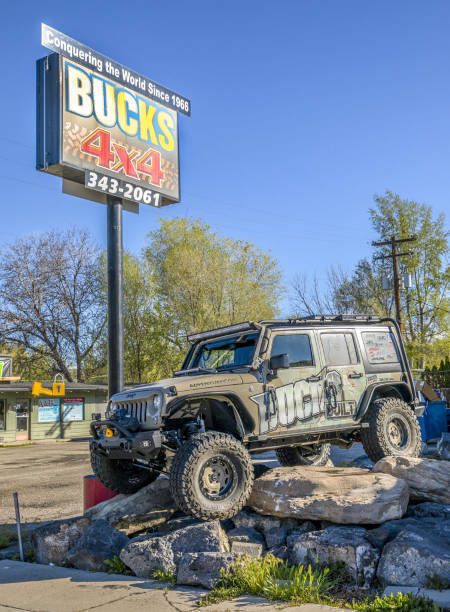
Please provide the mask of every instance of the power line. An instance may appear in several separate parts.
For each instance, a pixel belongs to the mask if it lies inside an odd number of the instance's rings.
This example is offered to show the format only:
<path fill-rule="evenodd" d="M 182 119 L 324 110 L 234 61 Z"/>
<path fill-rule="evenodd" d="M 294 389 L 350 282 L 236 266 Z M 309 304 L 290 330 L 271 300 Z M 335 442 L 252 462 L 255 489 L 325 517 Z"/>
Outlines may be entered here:
<path fill-rule="evenodd" d="M 408 242 L 412 242 L 416 240 L 418 236 L 414 235 L 403 239 L 392 237 L 388 240 L 376 242 L 372 242 L 372 246 L 376 247 L 389 246 L 391 247 L 391 253 L 389 254 L 376 256 L 374 260 L 383 259 L 392 259 L 393 265 L 393 273 L 394 293 L 396 308 L 396 317 L 401 333 L 403 333 L 403 328 L 400 293 L 400 285 L 398 265 L 398 258 L 411 255 L 413 251 L 397 252 L 397 245 Z"/>

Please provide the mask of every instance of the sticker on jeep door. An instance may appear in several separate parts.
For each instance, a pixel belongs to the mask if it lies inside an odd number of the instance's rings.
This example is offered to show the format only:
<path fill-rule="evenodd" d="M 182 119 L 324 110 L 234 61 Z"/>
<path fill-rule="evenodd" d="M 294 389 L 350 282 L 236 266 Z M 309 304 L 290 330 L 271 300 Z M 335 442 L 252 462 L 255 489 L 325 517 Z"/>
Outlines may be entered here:
<path fill-rule="evenodd" d="M 345 401 L 341 374 L 335 370 L 327 372 L 325 367 L 317 376 L 321 380 L 311 381 L 304 379 L 250 397 L 258 405 L 259 411 L 260 434 L 277 429 L 282 426 L 292 426 L 298 421 L 307 421 L 319 417 L 322 413 L 328 418 L 340 418 L 353 415 L 356 408 L 356 402 L 352 400 Z"/>

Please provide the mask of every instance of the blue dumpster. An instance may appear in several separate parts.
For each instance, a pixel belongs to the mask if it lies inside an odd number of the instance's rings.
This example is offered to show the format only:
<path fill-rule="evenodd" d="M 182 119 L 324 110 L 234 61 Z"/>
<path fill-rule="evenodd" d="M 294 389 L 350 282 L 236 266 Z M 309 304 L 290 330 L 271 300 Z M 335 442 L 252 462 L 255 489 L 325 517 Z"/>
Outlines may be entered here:
<path fill-rule="evenodd" d="M 423 440 L 425 441 L 437 438 L 440 438 L 442 433 L 447 431 L 447 405 L 445 401 L 427 401 L 425 404 L 425 409 L 422 416 L 418 418 L 421 430 Z"/>

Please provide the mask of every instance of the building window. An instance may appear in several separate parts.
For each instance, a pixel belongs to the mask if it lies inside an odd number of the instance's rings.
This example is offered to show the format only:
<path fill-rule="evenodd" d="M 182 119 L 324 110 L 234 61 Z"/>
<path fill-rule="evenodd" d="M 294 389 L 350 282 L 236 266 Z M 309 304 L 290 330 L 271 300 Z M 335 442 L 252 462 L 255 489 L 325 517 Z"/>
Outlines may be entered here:
<path fill-rule="evenodd" d="M 60 422 L 60 402 L 59 398 L 48 398 L 43 399 L 38 399 L 38 423 Z"/>
<path fill-rule="evenodd" d="M 396 349 L 392 338 L 390 332 L 363 332 L 362 335 L 369 362 L 372 364 L 396 363 L 399 361 Z"/>
<path fill-rule="evenodd" d="M 288 354 L 290 367 L 298 367 L 313 366 L 313 359 L 309 336 L 305 334 L 280 334 L 275 337 L 272 344 L 271 356 L 283 354 Z"/>
<path fill-rule="evenodd" d="M 6 428 L 6 404 L 5 400 L 0 399 L 0 430 L 5 430 Z"/>
<path fill-rule="evenodd" d="M 321 334 L 321 341 L 324 353 L 326 364 L 336 366 L 358 364 L 358 359 L 354 339 L 352 333 L 328 333 L 324 334 Z"/>
<path fill-rule="evenodd" d="M 63 422 L 84 421 L 84 398 L 65 398 L 63 401 Z"/>

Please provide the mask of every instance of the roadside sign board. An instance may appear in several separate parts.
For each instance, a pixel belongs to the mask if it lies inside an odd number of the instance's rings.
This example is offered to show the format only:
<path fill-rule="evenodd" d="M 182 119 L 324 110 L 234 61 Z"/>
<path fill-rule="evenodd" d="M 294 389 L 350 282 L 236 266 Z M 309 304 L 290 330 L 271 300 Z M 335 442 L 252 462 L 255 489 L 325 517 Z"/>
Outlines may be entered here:
<path fill-rule="evenodd" d="M 89 189 L 130 201 L 159 207 L 180 201 L 178 139 L 178 111 L 190 115 L 190 101 L 117 63 L 43 24 L 42 29 L 42 44 L 59 52 L 37 61 L 38 109 L 37 146 L 37 168 L 81 185 Z"/>

